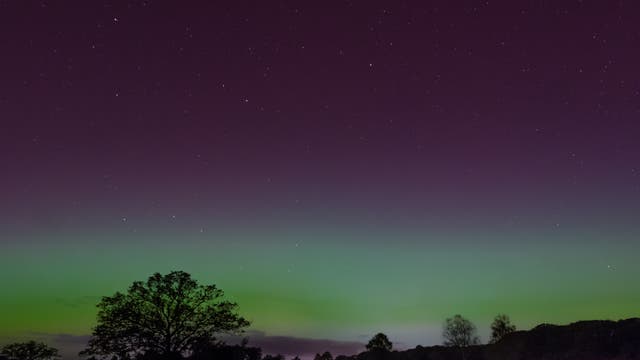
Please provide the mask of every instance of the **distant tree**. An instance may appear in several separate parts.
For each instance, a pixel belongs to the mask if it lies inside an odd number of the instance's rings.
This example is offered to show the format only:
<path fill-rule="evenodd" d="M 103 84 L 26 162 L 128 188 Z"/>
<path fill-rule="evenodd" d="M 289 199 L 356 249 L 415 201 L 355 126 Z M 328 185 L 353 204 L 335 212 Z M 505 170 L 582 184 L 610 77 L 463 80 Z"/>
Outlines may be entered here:
<path fill-rule="evenodd" d="M 391 351 L 392 347 L 392 343 L 384 333 L 378 333 L 370 340 L 366 346 L 366 349 L 370 351 L 374 350 L 383 351 Z"/>
<path fill-rule="evenodd" d="M 443 331 L 444 346 L 465 347 L 479 344 L 479 339 L 476 334 L 476 328 L 474 324 L 460 315 L 456 315 L 452 318 L 446 319 Z"/>
<path fill-rule="evenodd" d="M 60 357 L 56 348 L 50 347 L 43 342 L 29 341 L 28 342 L 8 344 L 2 348 L 2 352 L 9 356 L 10 358 L 14 358 L 17 360 L 52 360 Z"/>
<path fill-rule="evenodd" d="M 500 314 L 495 317 L 491 326 L 491 336 L 490 343 L 496 343 L 500 340 L 506 335 L 516 330 L 516 326 L 511 323 L 510 318 L 504 314 Z"/>
<path fill-rule="evenodd" d="M 135 281 L 125 293 L 117 292 L 111 297 L 103 297 L 98 306 L 98 323 L 94 330 L 87 349 L 79 354 L 94 357 L 125 360 L 144 357 L 158 359 L 179 359 L 185 355 L 193 353 L 197 346 L 215 342 L 215 333 L 238 333 L 250 323 L 235 312 L 237 304 L 221 300 L 224 293 L 214 285 L 199 285 L 187 272 L 175 271 L 166 275 L 154 274 L 145 282 Z"/>
<path fill-rule="evenodd" d="M 295 357 L 290 360 L 301 360 L 299 356 L 297 354 Z"/>
<path fill-rule="evenodd" d="M 456 315 L 452 318 L 446 319 L 443 330 L 444 346 L 459 347 L 461 353 L 462 359 L 466 359 L 464 348 L 473 345 L 479 344 L 479 339 L 476 334 L 476 328 L 474 324 L 460 315 Z"/>
<path fill-rule="evenodd" d="M 316 354 L 314 358 L 314 360 L 333 360 L 333 356 L 332 355 L 330 352 L 327 351 L 322 354 Z"/>
<path fill-rule="evenodd" d="M 261 360 L 262 356 L 261 349 L 256 347 L 248 347 L 246 341 L 244 341 L 238 345 L 229 345 L 221 343 L 213 344 L 207 344 L 203 346 L 198 346 L 196 351 L 189 357 L 189 360 L 211 360 L 215 359 L 234 360 Z"/>

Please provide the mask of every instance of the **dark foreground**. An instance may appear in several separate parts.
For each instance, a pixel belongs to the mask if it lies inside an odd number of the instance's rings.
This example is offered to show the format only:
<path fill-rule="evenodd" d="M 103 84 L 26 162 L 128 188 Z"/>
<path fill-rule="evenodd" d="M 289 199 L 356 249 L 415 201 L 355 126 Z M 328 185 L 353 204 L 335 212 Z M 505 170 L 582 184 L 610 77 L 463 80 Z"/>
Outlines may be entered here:
<path fill-rule="evenodd" d="M 635 318 L 619 321 L 583 321 L 564 326 L 542 324 L 529 331 L 518 331 L 507 335 L 501 341 L 496 344 L 474 346 L 463 349 L 451 348 L 438 346 L 430 347 L 419 346 L 414 349 L 404 351 L 382 352 L 366 352 L 352 356 L 340 356 L 335 360 L 500 360 L 621 360 L 640 359 L 640 318 Z"/>

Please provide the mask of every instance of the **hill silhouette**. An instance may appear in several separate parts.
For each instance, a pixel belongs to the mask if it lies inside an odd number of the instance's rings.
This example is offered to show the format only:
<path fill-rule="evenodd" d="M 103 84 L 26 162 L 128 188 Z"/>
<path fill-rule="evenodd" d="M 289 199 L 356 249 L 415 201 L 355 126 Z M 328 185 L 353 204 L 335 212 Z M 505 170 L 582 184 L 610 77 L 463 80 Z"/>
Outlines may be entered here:
<path fill-rule="evenodd" d="M 501 340 L 494 344 L 470 346 L 464 349 L 464 360 L 623 360 L 640 359 L 640 317 L 617 321 L 582 321 L 563 326 L 543 324 L 527 331 L 518 331 L 508 334 Z M 411 350 L 386 352 L 382 351 L 368 351 L 352 356 L 338 356 L 335 360 L 459 360 L 463 358 L 459 348 L 439 346 L 425 347 L 419 346 Z"/>

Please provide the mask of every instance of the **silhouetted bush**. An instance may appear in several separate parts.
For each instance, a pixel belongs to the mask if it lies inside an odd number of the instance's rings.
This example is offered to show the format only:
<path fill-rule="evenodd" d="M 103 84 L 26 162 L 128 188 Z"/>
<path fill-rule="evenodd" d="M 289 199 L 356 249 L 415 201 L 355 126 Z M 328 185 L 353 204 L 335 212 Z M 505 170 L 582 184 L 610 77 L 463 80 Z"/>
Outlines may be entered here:
<path fill-rule="evenodd" d="M 327 351 L 322 354 L 316 354 L 314 358 L 314 360 L 333 360 L 333 357 L 331 353 Z"/>
<path fill-rule="evenodd" d="M 384 333 L 378 333 L 370 340 L 366 346 L 366 349 L 372 351 L 392 351 L 392 343 Z"/>
<path fill-rule="evenodd" d="M 57 349 L 49 346 L 41 342 L 29 341 L 27 342 L 7 344 L 2 348 L 2 352 L 12 358 L 18 360 L 52 360 L 60 357 Z"/>

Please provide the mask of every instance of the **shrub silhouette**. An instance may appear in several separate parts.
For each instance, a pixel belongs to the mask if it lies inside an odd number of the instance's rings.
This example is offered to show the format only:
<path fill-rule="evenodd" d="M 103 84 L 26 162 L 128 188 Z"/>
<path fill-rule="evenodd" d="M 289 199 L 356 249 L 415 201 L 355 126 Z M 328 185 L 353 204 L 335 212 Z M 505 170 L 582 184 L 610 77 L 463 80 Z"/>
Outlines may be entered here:
<path fill-rule="evenodd" d="M 333 357 L 331 353 L 327 351 L 322 354 L 316 354 L 314 358 L 314 360 L 333 360 Z"/>
<path fill-rule="evenodd" d="M 392 351 L 392 343 L 384 333 L 378 333 L 370 340 L 366 346 L 366 349 L 370 351 Z"/>
<path fill-rule="evenodd" d="M 12 358 L 19 360 L 52 360 L 60 357 L 56 348 L 50 347 L 43 342 L 29 341 L 28 342 L 8 344 L 2 348 L 2 352 Z"/>

